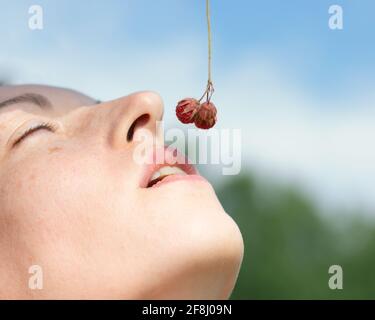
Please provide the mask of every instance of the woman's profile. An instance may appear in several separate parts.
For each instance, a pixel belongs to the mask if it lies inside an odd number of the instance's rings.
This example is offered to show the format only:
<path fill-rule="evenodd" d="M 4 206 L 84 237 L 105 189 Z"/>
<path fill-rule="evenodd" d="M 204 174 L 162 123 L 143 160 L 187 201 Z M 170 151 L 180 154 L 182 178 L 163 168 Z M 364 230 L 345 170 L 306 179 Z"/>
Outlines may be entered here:
<path fill-rule="evenodd" d="M 135 161 L 133 155 L 143 131 L 150 132 L 149 150 L 153 156 L 155 152 L 170 152 L 162 147 L 155 123 L 162 120 L 163 104 L 158 94 L 151 92 L 139 92 L 109 102 L 100 102 L 72 90 L 36 85 L 0 86 L 0 299 L 225 299 L 230 296 L 236 281 L 243 255 L 243 241 L 237 225 L 223 209 L 211 185 L 188 165 L 172 165 L 167 162 L 142 164 Z M 43 286 L 36 289 L 30 287 L 30 266 L 39 266 L 42 271 Z M 159 141 L 161 148 L 155 148 L 155 141 Z"/>

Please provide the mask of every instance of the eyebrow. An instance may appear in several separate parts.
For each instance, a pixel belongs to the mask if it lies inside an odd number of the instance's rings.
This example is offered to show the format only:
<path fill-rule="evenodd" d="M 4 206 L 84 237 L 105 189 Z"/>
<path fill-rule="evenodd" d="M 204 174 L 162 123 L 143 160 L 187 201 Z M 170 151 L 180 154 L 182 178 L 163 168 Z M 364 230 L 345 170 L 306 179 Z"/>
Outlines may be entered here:
<path fill-rule="evenodd" d="M 0 108 L 7 107 L 15 104 L 24 103 L 30 103 L 35 105 L 41 108 L 42 109 L 51 109 L 52 105 L 50 101 L 45 97 L 39 94 L 31 93 L 26 93 L 21 95 L 11 98 L 0 103 Z"/>

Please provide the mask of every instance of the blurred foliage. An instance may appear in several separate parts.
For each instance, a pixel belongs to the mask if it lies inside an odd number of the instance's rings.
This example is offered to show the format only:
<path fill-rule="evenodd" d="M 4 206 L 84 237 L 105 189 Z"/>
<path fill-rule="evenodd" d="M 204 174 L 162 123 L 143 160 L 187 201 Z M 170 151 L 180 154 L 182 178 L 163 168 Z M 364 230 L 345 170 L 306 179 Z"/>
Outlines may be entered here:
<path fill-rule="evenodd" d="M 313 202 L 298 190 L 288 187 L 275 186 L 269 183 L 262 183 L 247 174 L 231 178 L 216 191 L 225 209 L 239 225 L 244 239 L 245 253 L 238 281 L 231 298 L 236 299 L 362 299 L 375 298 L 375 225 L 356 215 L 338 214 L 329 216 L 321 214 Z M 328 270 L 331 265 L 340 265 L 343 269 L 343 290 L 331 290 L 328 286 L 329 275 Z"/>

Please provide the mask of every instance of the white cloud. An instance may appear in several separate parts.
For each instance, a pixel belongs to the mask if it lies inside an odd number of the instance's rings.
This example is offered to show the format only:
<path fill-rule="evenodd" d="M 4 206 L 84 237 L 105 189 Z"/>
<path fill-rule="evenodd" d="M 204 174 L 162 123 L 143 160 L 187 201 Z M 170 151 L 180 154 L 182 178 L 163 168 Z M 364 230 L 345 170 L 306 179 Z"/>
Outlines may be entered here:
<path fill-rule="evenodd" d="M 356 97 L 354 92 L 350 100 L 345 101 L 338 95 L 336 103 L 314 100 L 303 88 L 299 87 L 288 78 L 288 71 L 253 57 L 240 62 L 240 66 L 230 75 L 226 75 L 225 80 L 226 86 L 220 92 L 223 105 L 235 109 L 227 119 L 228 126 L 241 126 L 244 130 L 245 158 L 255 167 L 267 175 L 275 175 L 286 181 L 293 181 L 313 192 L 323 205 L 332 204 L 351 207 L 360 206 L 375 208 L 375 149 L 373 143 L 375 136 L 374 120 L 375 116 L 375 95 L 365 91 Z"/>

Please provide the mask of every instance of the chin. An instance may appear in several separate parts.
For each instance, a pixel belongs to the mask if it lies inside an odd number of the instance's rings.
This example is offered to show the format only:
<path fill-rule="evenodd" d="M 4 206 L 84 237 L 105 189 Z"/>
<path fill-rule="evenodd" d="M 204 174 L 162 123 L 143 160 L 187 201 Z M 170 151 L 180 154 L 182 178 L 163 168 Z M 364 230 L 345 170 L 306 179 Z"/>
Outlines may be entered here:
<path fill-rule="evenodd" d="M 243 257 L 244 247 L 241 233 L 237 225 L 229 215 L 225 212 L 217 198 L 213 189 L 208 182 L 187 185 L 183 183 L 175 182 L 160 188 L 160 194 L 163 193 L 168 205 L 163 213 L 174 219 L 174 230 L 164 239 L 170 243 L 174 243 L 174 252 L 168 252 L 169 266 L 165 271 L 166 281 L 160 283 L 144 298 L 151 299 L 225 299 L 229 298 L 237 279 Z M 173 196 L 169 195 L 173 189 Z"/>
<path fill-rule="evenodd" d="M 205 225 L 201 223 L 192 230 L 192 236 L 189 243 L 185 243 L 185 248 L 181 248 L 174 264 L 178 264 L 168 273 L 168 280 L 165 285 L 160 286 L 145 298 L 154 299 L 228 299 L 230 296 L 235 285 L 241 265 L 243 254 L 243 242 L 241 234 L 236 224 L 228 217 L 223 217 L 220 221 Z"/>

